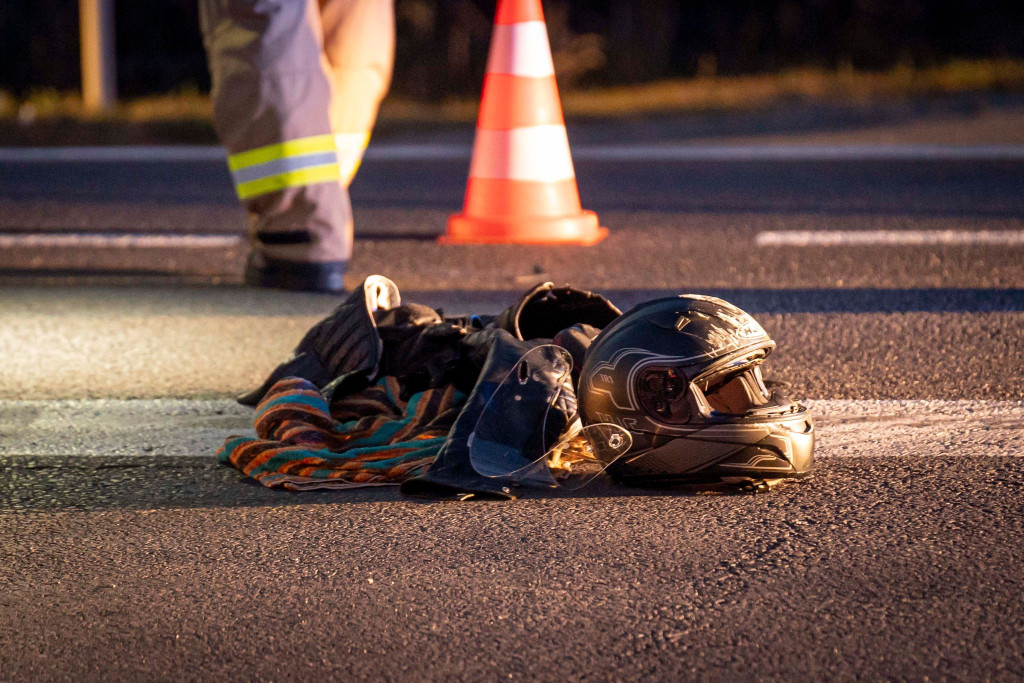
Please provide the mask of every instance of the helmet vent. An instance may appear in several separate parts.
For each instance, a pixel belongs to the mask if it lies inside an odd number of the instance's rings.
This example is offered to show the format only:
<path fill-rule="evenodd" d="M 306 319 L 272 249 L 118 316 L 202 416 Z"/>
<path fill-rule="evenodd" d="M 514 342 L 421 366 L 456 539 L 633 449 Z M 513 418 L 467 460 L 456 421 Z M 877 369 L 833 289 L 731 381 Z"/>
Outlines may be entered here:
<path fill-rule="evenodd" d="M 518 366 L 518 380 L 521 385 L 525 385 L 529 379 L 530 373 L 530 369 L 528 364 L 525 360 L 521 360 Z"/>

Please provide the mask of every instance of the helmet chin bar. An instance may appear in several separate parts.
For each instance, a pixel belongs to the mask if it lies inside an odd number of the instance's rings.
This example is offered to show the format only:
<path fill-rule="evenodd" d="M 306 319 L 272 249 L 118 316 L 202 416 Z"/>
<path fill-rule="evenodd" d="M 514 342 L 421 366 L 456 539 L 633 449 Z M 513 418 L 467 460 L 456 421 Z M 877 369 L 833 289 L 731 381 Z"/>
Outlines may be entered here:
<path fill-rule="evenodd" d="M 625 480 L 653 483 L 718 482 L 748 483 L 806 475 L 813 463 L 814 432 L 803 406 L 767 389 L 762 376 L 759 358 L 747 363 L 738 358 L 728 370 L 719 372 L 704 383 L 689 382 L 680 390 L 674 385 L 682 369 L 662 367 L 646 368 L 641 378 L 643 385 L 638 394 L 651 422 L 665 427 L 642 436 L 634 435 L 638 453 L 610 466 L 609 471 Z M 661 413 L 652 411 L 648 405 L 661 406 Z"/>
<path fill-rule="evenodd" d="M 653 435 L 634 441 L 638 451 L 613 463 L 608 469 L 611 474 L 626 481 L 645 484 L 704 483 L 719 482 L 744 483 L 806 476 L 814 465 L 814 427 L 805 416 L 782 422 L 761 421 L 748 423 L 735 422 L 716 425 L 710 424 L 698 429 L 689 436 L 678 437 Z"/>

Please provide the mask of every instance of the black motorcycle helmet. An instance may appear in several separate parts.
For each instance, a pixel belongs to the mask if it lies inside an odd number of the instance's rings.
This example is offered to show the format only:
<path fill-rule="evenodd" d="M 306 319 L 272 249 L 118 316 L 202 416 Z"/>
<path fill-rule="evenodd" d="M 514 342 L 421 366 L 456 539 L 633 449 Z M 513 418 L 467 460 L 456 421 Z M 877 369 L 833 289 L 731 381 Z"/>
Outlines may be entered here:
<path fill-rule="evenodd" d="M 748 483 L 806 475 L 813 465 L 814 431 L 805 407 L 766 387 L 759 366 L 776 344 L 750 315 L 722 299 L 694 294 L 648 301 L 619 316 L 597 336 L 586 355 L 579 382 L 579 409 L 585 424 L 610 422 L 629 429 L 634 441 L 629 452 L 608 467 L 608 473 L 624 482 L 666 484 L 715 482 Z"/>

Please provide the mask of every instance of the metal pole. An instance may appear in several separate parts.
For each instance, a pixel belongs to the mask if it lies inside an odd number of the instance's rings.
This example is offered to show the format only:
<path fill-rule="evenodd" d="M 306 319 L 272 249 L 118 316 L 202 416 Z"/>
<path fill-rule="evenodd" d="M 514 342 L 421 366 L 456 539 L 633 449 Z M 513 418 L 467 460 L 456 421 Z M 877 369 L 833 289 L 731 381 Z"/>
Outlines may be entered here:
<path fill-rule="evenodd" d="M 114 37 L 114 0 L 79 0 L 82 84 L 83 104 L 87 112 L 101 112 L 111 109 L 116 97 L 116 79 Z"/>

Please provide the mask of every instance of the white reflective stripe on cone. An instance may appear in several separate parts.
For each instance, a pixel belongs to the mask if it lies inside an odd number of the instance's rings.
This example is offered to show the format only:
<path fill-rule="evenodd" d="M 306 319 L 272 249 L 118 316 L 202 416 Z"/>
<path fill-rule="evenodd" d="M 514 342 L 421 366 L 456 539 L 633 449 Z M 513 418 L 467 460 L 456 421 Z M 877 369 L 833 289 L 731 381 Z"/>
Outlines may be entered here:
<path fill-rule="evenodd" d="M 507 25 L 495 25 L 490 47 L 486 71 L 492 74 L 507 74 L 526 77 L 543 77 L 555 75 L 545 22 L 539 21 L 530 21 Z"/>
<path fill-rule="evenodd" d="M 575 178 L 566 130 L 562 125 L 543 125 L 504 130 L 477 129 L 469 177 L 551 182 Z"/>

